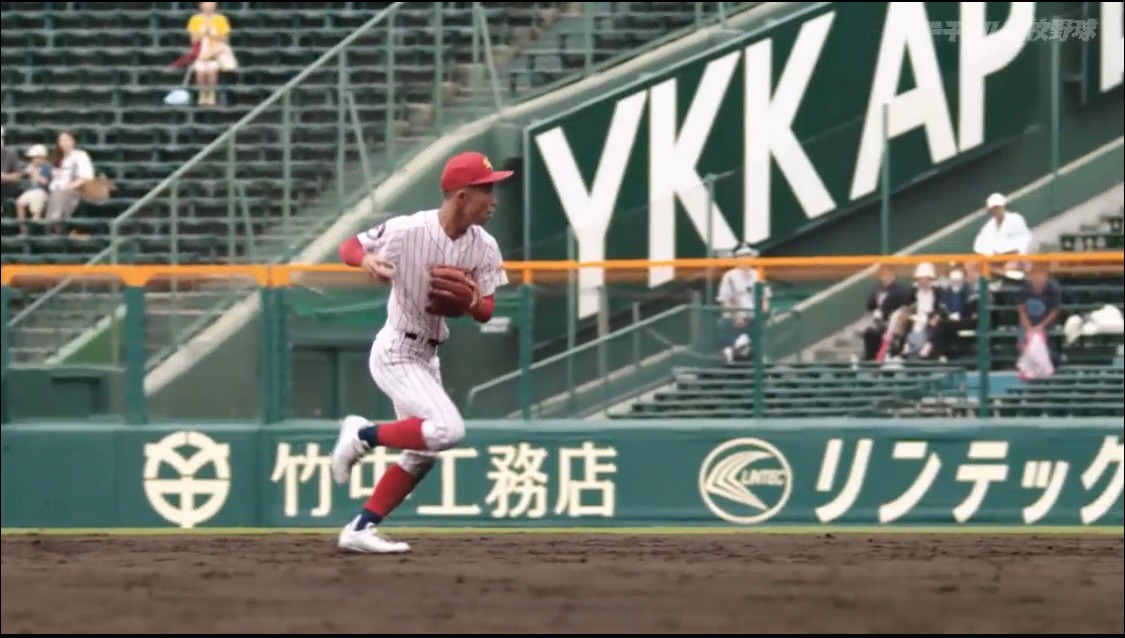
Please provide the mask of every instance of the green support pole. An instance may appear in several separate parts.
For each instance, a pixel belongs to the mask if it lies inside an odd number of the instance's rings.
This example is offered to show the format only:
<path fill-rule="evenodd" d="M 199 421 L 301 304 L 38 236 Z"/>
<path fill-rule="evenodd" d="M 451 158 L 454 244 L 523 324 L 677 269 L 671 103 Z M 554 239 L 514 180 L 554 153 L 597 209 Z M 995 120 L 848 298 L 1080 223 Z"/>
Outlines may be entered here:
<path fill-rule="evenodd" d="M 179 240 L 179 197 L 178 192 L 179 180 L 173 180 L 170 186 L 170 262 L 173 266 L 179 264 L 178 244 Z M 170 318 L 172 336 L 170 345 L 177 348 L 180 344 L 180 338 L 179 277 L 173 277 L 170 282 L 170 288 L 173 311 Z"/>
<path fill-rule="evenodd" d="M 275 304 L 274 347 L 277 385 L 276 390 L 277 398 L 275 410 L 275 415 L 280 422 L 287 419 L 290 411 L 289 398 L 291 394 L 291 375 L 292 365 L 289 339 L 288 288 L 281 287 L 274 289 Z"/>
<path fill-rule="evenodd" d="M 370 158 L 364 138 L 357 104 L 353 92 L 349 90 L 347 94 L 349 111 L 352 122 L 353 130 L 356 139 L 357 149 L 364 177 L 364 187 L 368 192 L 374 211 L 376 203 L 374 186 L 374 172 L 370 162 Z"/>
<path fill-rule="evenodd" d="M 585 33 L 584 71 L 584 75 L 588 76 L 592 74 L 593 70 L 594 37 L 594 29 L 595 23 L 593 13 L 593 3 L 583 2 L 583 29 Z"/>
<path fill-rule="evenodd" d="M 387 160 L 390 172 L 396 168 L 396 148 L 397 144 L 395 126 L 397 118 L 396 97 L 396 30 L 394 25 L 397 14 L 397 10 L 391 12 L 387 22 L 387 66 L 386 70 L 388 79 L 387 87 L 386 142 Z"/>
<path fill-rule="evenodd" d="M 1051 136 L 1050 144 L 1051 160 L 1051 179 L 1048 191 L 1049 201 L 1049 209 L 1052 215 L 1057 214 L 1057 190 L 1058 172 L 1060 168 L 1060 135 L 1061 101 L 1060 90 L 1061 79 L 1060 38 L 1052 38 L 1051 43 Z"/>
<path fill-rule="evenodd" d="M 766 319 L 762 311 L 763 295 L 763 286 L 760 281 L 754 287 L 753 295 L 754 305 L 751 328 L 751 339 L 754 386 L 753 413 L 755 419 L 763 419 L 765 406 L 764 385 L 765 374 L 764 367 L 764 349 L 763 330 Z"/>
<path fill-rule="evenodd" d="M 0 423 L 8 423 L 10 419 L 9 404 L 8 400 L 9 392 L 10 346 L 8 325 L 9 317 L 9 301 L 10 291 L 7 286 L 0 286 Z"/>
<path fill-rule="evenodd" d="M 706 249 L 705 254 L 708 259 L 714 256 L 713 241 L 713 217 L 712 210 L 714 209 L 715 195 L 715 186 L 716 176 L 713 174 L 707 174 L 704 178 L 707 196 L 706 208 L 707 212 L 706 225 Z M 704 301 L 704 305 L 709 305 L 713 302 L 714 296 L 713 267 L 708 265 L 706 271 L 705 291 L 706 297 Z"/>
<path fill-rule="evenodd" d="M 342 50 L 337 56 L 337 98 L 336 173 L 335 206 L 337 214 L 342 214 L 344 206 L 344 185 L 346 142 L 346 115 L 345 96 L 347 88 L 347 66 Z"/>
<path fill-rule="evenodd" d="M 170 185 L 170 221 L 169 230 L 170 252 L 170 263 L 176 266 L 179 262 L 179 253 L 178 249 L 179 237 L 179 196 L 178 192 L 179 180 L 175 178 Z M 172 279 L 174 285 L 176 280 Z"/>
<path fill-rule="evenodd" d="M 274 385 L 273 378 L 275 371 L 275 363 L 272 356 L 273 350 L 274 331 L 272 327 L 273 313 L 273 290 L 267 286 L 263 286 L 259 291 L 260 308 L 259 317 L 259 360 L 258 364 L 259 380 L 260 421 L 264 424 L 268 424 L 274 421 L 273 409 L 274 405 Z"/>
<path fill-rule="evenodd" d="M 145 344 L 145 302 L 144 291 L 142 287 L 127 285 L 124 290 L 126 312 L 125 321 L 125 381 L 126 423 L 134 425 L 147 423 L 147 408 L 144 383 L 146 359 Z"/>
<path fill-rule="evenodd" d="M 566 370 L 570 404 L 572 409 L 576 406 L 577 402 L 576 382 L 573 351 L 576 346 L 577 314 L 577 272 L 571 268 L 568 272 L 567 303 L 567 348 L 568 352 Z M 568 224 L 566 233 L 567 241 L 567 261 L 577 261 L 577 245 L 573 227 Z"/>
<path fill-rule="evenodd" d="M 234 260 L 236 249 L 235 223 L 236 191 L 234 184 L 236 175 L 235 168 L 236 157 L 235 146 L 235 136 L 232 132 L 227 145 L 226 170 L 227 194 L 228 192 L 226 221 L 227 229 L 227 254 L 229 262 Z"/>
<path fill-rule="evenodd" d="M 520 374 L 518 387 L 521 416 L 523 420 L 531 420 L 531 399 L 532 389 L 531 374 L 533 339 L 533 332 L 532 328 L 533 318 L 532 305 L 533 301 L 532 288 L 530 284 L 524 283 L 520 287 L 520 310 L 521 314 L 520 327 L 520 341 L 519 356 Z"/>
<path fill-rule="evenodd" d="M 287 233 L 290 227 L 292 211 L 292 177 L 291 173 L 292 129 L 292 106 L 291 91 L 286 91 L 282 98 L 283 121 L 282 128 L 282 174 L 283 200 L 282 205 L 283 227 Z"/>
<path fill-rule="evenodd" d="M 982 275 L 978 282 L 978 319 L 976 328 L 977 336 L 977 365 L 979 377 L 978 398 L 978 417 L 987 418 L 990 413 L 989 405 L 990 399 L 990 372 L 991 356 L 989 340 L 991 307 L 989 295 L 988 278 Z"/>
<path fill-rule="evenodd" d="M 883 155 L 881 178 L 880 242 L 882 255 L 890 255 L 890 202 L 891 180 L 891 167 L 888 118 L 889 112 L 888 105 L 884 104 L 882 108 L 882 117 Z"/>
<path fill-rule="evenodd" d="M 473 10 L 472 15 L 471 48 L 472 70 L 470 74 L 469 83 L 470 106 L 471 112 L 475 115 L 477 108 L 479 89 L 479 81 L 481 59 L 480 50 L 480 30 L 477 23 L 477 13 Z"/>
<path fill-rule="evenodd" d="M 434 25 L 435 41 L 434 49 L 435 53 L 434 62 L 434 93 L 433 97 L 434 119 L 434 134 L 439 137 L 442 135 L 444 124 L 444 54 L 443 19 L 442 2 L 434 2 L 434 14 L 433 21 Z"/>

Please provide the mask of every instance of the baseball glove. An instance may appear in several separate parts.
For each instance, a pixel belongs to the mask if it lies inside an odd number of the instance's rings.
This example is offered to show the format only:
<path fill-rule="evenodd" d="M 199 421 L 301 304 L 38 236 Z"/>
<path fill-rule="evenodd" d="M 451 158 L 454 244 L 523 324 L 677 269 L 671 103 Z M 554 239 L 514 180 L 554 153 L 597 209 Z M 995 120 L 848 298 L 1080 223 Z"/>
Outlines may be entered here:
<path fill-rule="evenodd" d="M 451 266 L 431 266 L 430 287 L 427 298 L 426 311 L 431 314 L 449 317 L 458 317 L 463 315 L 476 303 L 479 296 L 479 291 L 476 285 L 465 271 Z"/>

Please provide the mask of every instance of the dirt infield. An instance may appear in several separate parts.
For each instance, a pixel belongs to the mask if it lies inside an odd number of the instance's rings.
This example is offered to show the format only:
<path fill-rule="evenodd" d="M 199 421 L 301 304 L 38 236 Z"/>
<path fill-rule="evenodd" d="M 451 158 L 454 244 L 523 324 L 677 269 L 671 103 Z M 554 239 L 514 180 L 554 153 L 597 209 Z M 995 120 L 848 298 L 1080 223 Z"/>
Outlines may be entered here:
<path fill-rule="evenodd" d="M 1123 541 L 1121 537 L 853 535 L 580 535 L 516 534 L 483 536 L 439 535 L 411 538 L 415 553 L 401 557 L 336 555 L 332 538 L 320 535 L 91 537 L 9 536 L 2 539 L 2 632 L 450 632 L 1059 632 L 1123 632 Z"/>

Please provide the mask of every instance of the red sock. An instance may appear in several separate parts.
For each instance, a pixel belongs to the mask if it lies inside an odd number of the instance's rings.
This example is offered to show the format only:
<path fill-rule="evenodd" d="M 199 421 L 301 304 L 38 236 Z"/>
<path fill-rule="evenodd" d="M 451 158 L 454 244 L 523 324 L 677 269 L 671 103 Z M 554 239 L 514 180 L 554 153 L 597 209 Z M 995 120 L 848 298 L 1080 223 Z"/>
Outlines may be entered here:
<path fill-rule="evenodd" d="M 379 516 L 380 520 L 388 515 L 403 502 L 417 483 L 417 478 L 409 473 L 397 463 L 387 469 L 377 484 L 365 505 L 364 509 Z"/>
<path fill-rule="evenodd" d="M 397 421 L 378 425 L 376 429 L 376 438 L 379 445 L 391 448 L 417 450 L 424 450 L 428 449 L 422 434 L 422 428 L 423 418 L 412 417 Z"/>

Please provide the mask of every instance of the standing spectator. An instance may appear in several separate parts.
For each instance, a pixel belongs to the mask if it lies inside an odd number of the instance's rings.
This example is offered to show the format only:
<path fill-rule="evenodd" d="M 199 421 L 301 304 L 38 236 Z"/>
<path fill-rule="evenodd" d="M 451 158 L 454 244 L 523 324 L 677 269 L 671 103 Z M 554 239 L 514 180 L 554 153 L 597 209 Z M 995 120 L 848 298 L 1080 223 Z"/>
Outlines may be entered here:
<path fill-rule="evenodd" d="M 41 220 L 48 200 L 48 187 L 51 182 L 53 171 L 47 160 L 47 149 L 41 144 L 34 144 L 26 154 L 29 160 L 29 164 L 26 168 L 25 173 L 29 186 L 16 200 L 17 215 L 21 237 L 26 237 L 28 233 L 25 221 L 29 211 L 35 221 Z"/>
<path fill-rule="evenodd" d="M 77 148 L 76 139 L 73 133 L 66 131 L 59 134 L 52 162 L 53 174 L 48 188 L 49 192 L 46 209 L 46 219 L 52 224 L 51 234 L 58 234 L 64 221 L 72 215 L 82 200 L 82 190 L 85 184 L 94 178 L 94 168 L 90 157 L 85 151 Z"/>
<path fill-rule="evenodd" d="M 866 307 L 872 318 L 872 323 L 863 331 L 864 351 L 864 359 L 868 361 L 875 360 L 884 336 L 887 331 L 887 322 L 896 310 L 910 302 L 910 291 L 897 282 L 893 266 L 884 264 L 879 267 L 878 272 L 879 283 L 868 297 Z"/>
<path fill-rule="evenodd" d="M 0 153 L 2 153 L 0 171 L 0 203 L 6 210 L 8 201 L 14 199 L 19 191 L 19 183 L 22 178 L 18 153 L 15 149 L 7 146 L 6 139 L 6 127 L 0 127 Z"/>
<path fill-rule="evenodd" d="M 1020 323 L 1020 344 L 1021 348 L 1030 333 L 1034 331 L 1045 333 L 1058 318 L 1062 304 L 1062 295 L 1061 286 L 1049 274 L 1049 269 L 1046 263 L 1036 263 L 1031 266 L 1029 279 L 1024 284 L 1018 295 L 1018 311 Z"/>
<path fill-rule="evenodd" d="M 736 358 L 745 358 L 749 356 L 750 340 L 750 325 L 754 312 L 754 289 L 758 282 L 755 270 L 748 265 L 741 265 L 727 271 L 722 277 L 717 298 L 720 304 L 726 311 L 722 317 L 720 333 L 723 345 L 722 351 L 725 359 L 730 362 Z M 735 257 L 757 257 L 757 251 L 747 245 L 741 245 L 733 253 Z M 770 291 L 767 285 L 762 291 L 763 312 L 768 312 Z"/>
<path fill-rule="evenodd" d="M 237 62 L 229 42 L 231 27 L 225 15 L 217 13 L 217 2 L 200 2 L 199 7 L 200 12 L 190 18 L 187 27 L 193 46 L 198 46 L 198 55 L 193 66 L 199 93 L 198 104 L 203 105 L 216 105 L 216 90 L 220 72 L 228 72 L 237 69 Z"/>

